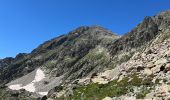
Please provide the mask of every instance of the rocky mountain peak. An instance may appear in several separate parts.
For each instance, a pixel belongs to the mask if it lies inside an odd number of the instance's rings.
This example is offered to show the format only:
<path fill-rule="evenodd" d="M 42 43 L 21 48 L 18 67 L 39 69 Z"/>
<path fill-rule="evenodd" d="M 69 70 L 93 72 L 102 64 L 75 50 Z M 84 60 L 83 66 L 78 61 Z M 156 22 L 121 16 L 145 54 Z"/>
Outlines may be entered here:
<path fill-rule="evenodd" d="M 47 41 L 39 46 L 39 47 L 34 50 L 33 49 L 33 53 L 40 52 L 45 52 L 46 50 L 50 50 L 55 48 L 63 44 L 68 44 L 72 45 L 69 43 L 75 43 L 70 41 L 76 41 L 78 43 L 83 41 L 77 41 L 80 40 L 88 41 L 91 40 L 96 41 L 100 41 L 107 38 L 110 39 L 108 40 L 117 38 L 119 37 L 112 32 L 111 31 L 104 28 L 100 26 L 82 26 L 78 28 L 77 28 L 74 30 L 65 35 L 63 35 L 59 37 L 52 39 L 48 41 Z"/>
<path fill-rule="evenodd" d="M 155 22 L 158 26 L 159 30 L 163 30 L 161 29 L 166 28 L 170 25 L 170 11 L 168 10 L 169 11 L 164 11 L 159 13 L 153 17 L 152 17 Z"/>
<path fill-rule="evenodd" d="M 157 14 L 156 16 L 160 16 L 165 17 L 170 15 L 170 10 L 165 10 L 167 11 L 163 11 Z"/>
<path fill-rule="evenodd" d="M 116 34 L 107 29 L 100 26 L 95 25 L 93 26 L 83 26 L 79 27 L 74 30 L 68 33 L 71 34 L 75 34 L 79 35 L 77 34 L 81 35 L 85 34 L 86 35 L 96 36 L 97 39 L 98 36 L 102 36 L 107 35 L 105 36 L 110 35 L 117 37 L 116 36 Z"/>

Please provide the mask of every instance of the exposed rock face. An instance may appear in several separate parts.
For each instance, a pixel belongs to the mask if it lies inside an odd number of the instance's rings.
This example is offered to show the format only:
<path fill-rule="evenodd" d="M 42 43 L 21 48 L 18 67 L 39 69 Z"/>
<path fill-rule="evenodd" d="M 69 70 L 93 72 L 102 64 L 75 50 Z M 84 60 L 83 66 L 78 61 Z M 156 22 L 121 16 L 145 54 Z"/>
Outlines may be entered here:
<path fill-rule="evenodd" d="M 45 42 L 28 54 L 19 54 L 14 58 L 8 58 L 0 60 L 0 96 L 5 95 L 1 98 L 18 99 L 25 98 L 28 100 L 31 98 L 36 99 L 41 96 L 44 99 L 51 99 L 55 98 L 60 99 L 69 99 L 82 100 L 86 99 L 107 100 L 115 100 L 120 99 L 120 100 L 149 98 L 158 99 L 168 99 L 170 96 L 169 82 L 170 76 L 170 17 L 170 10 L 165 12 L 162 12 L 153 17 L 146 17 L 142 23 L 141 23 L 130 32 L 121 37 L 115 35 L 110 31 L 99 26 L 83 27 L 78 28 L 70 32 L 66 35 L 61 36 Z"/>
<path fill-rule="evenodd" d="M 12 58 L 6 58 L 1 60 L 0 61 L 0 68 L 5 67 L 13 63 L 14 59 Z"/>
<path fill-rule="evenodd" d="M 110 48 L 112 55 L 114 55 L 122 50 L 124 50 L 128 51 L 132 49 L 132 48 L 136 48 L 146 44 L 148 42 L 154 38 L 155 38 L 155 37 L 158 33 L 158 26 L 155 22 L 152 17 L 146 17 L 142 23 L 141 23 L 134 29 L 130 32 L 125 35 L 116 41 L 111 45 L 110 44 Z"/>

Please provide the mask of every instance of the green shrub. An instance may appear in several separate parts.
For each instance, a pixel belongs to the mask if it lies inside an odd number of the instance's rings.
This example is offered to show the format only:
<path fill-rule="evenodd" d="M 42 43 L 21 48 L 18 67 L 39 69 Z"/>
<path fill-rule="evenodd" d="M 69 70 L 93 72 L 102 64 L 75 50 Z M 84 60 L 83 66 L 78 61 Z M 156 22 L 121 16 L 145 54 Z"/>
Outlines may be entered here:
<path fill-rule="evenodd" d="M 80 86 L 74 89 L 73 91 L 73 95 L 67 97 L 67 100 L 100 100 L 106 97 L 106 96 L 113 97 L 117 97 L 133 91 L 134 85 L 135 87 L 139 87 L 143 86 L 144 87 L 151 86 L 152 82 L 149 80 L 151 79 L 146 79 L 138 78 L 140 77 L 136 74 L 132 74 L 134 75 L 129 75 L 122 80 L 118 82 L 115 80 L 112 81 L 107 84 L 101 84 L 93 83 L 86 86 Z M 139 98 L 141 98 L 145 97 L 146 94 L 149 93 L 150 90 L 144 89 L 143 90 L 137 94 L 138 99 Z M 150 84 L 147 83 L 149 83 L 150 81 Z"/>

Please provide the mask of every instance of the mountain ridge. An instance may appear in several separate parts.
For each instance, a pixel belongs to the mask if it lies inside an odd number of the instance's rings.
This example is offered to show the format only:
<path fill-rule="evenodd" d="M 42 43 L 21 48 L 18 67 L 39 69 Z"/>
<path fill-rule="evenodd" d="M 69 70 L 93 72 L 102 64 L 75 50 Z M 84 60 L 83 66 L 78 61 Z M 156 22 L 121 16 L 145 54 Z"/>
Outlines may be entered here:
<path fill-rule="evenodd" d="M 158 75 L 166 70 L 165 75 L 169 67 L 164 67 L 169 65 L 168 59 L 169 51 L 170 25 L 170 11 L 166 11 L 158 14 L 152 17 L 145 17 L 143 22 L 138 25 L 134 29 L 123 36 L 119 36 L 107 29 L 103 28 L 100 26 L 82 26 L 72 31 L 65 35 L 60 36 L 47 41 L 40 45 L 30 53 L 27 54 L 23 53 L 18 54 L 15 58 L 7 58 L 0 60 L 0 85 L 3 89 L 0 89 L 0 96 L 2 96 L 2 99 L 6 98 L 10 100 L 12 98 L 17 100 L 23 98 L 27 100 L 40 98 L 43 100 L 43 98 L 60 99 L 76 100 L 81 99 L 83 100 L 88 99 L 95 99 L 99 100 L 103 99 L 108 96 L 114 100 L 119 99 L 123 100 L 127 100 L 128 96 L 126 95 L 131 95 L 131 99 L 148 97 L 146 94 L 152 93 L 156 95 L 157 92 L 151 92 L 151 90 L 143 90 L 139 87 L 149 87 L 153 90 L 157 87 L 162 87 L 156 82 L 152 82 L 148 83 L 151 77 L 156 80 L 162 80 L 161 78 L 169 79 Z M 35 80 L 37 70 L 41 73 L 42 71 L 42 76 L 39 76 L 39 81 Z M 28 85 L 36 90 L 28 92 Z M 150 63 L 153 63 L 151 69 L 147 67 Z M 141 92 L 134 92 L 136 88 Z M 127 84 L 129 80 L 133 84 Z M 155 98 L 159 99 L 162 97 L 156 96 Z M 103 91 L 100 93 L 96 94 L 97 91 Z M 133 92 L 128 92 L 130 88 Z M 151 99 L 155 96 L 149 96 Z M 166 57 L 162 56 L 167 53 Z M 152 87 L 151 84 L 155 86 L 156 87 Z M 119 87 L 114 87 L 117 85 Z"/>

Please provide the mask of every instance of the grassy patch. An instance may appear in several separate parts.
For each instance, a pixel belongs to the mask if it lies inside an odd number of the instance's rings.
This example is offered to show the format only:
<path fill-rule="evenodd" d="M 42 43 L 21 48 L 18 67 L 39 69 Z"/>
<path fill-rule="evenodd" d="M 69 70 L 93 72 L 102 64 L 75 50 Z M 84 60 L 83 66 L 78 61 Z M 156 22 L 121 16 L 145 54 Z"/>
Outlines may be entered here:
<path fill-rule="evenodd" d="M 116 85 L 116 81 L 113 81 L 107 84 L 108 85 L 99 84 L 95 83 L 87 85 L 88 86 L 81 87 L 77 87 L 74 91 L 72 96 L 68 97 L 68 99 L 79 100 L 83 99 L 84 100 L 100 100 L 107 96 L 118 96 L 126 93 L 127 91 L 127 89 L 126 88 L 122 86 L 118 86 Z"/>
<path fill-rule="evenodd" d="M 73 90 L 73 95 L 67 97 L 68 100 L 100 100 L 106 97 L 107 96 L 111 97 L 115 97 L 123 95 L 130 92 L 133 92 L 133 88 L 134 86 L 136 87 L 145 86 L 143 87 L 151 86 L 152 84 L 149 79 L 144 80 L 140 78 L 139 78 L 137 74 L 132 74 L 134 75 L 129 75 L 129 76 L 124 78 L 122 81 L 118 82 L 116 81 L 118 80 L 114 80 L 110 82 L 107 84 L 101 84 L 93 83 L 86 86 L 82 86 L 78 87 Z M 141 98 L 145 96 L 149 91 L 148 89 L 148 91 L 144 90 L 142 90 L 138 95 L 137 93 L 138 98 Z"/>

